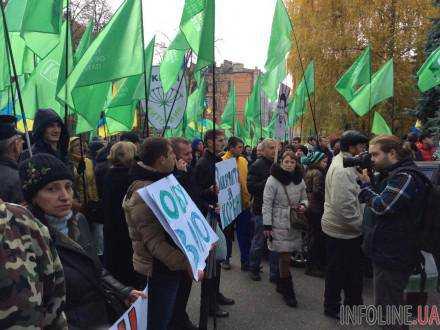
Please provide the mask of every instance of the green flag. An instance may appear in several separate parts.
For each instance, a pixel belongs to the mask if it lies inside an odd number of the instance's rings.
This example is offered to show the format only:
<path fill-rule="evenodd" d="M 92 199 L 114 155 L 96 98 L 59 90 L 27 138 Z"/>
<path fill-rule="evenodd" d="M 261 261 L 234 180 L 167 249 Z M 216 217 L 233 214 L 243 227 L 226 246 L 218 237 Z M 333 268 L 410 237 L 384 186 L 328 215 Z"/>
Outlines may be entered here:
<path fill-rule="evenodd" d="M 379 70 L 374 74 L 372 78 L 370 83 L 366 85 L 360 90 L 356 94 L 353 99 L 349 103 L 352 108 L 357 115 L 362 116 L 366 114 L 377 104 L 384 100 L 393 96 L 393 59 L 391 59 Z"/>
<path fill-rule="evenodd" d="M 433 51 L 422 66 L 417 72 L 418 80 L 418 86 L 421 92 L 425 92 L 430 89 L 440 84 L 440 46 L 434 51 Z"/>
<path fill-rule="evenodd" d="M 245 122 L 250 123 L 259 124 L 261 119 L 260 115 L 261 105 L 261 76 L 258 77 L 254 85 L 251 93 L 245 104 Z"/>
<path fill-rule="evenodd" d="M 58 92 L 65 93 L 61 88 L 64 84 L 66 77 L 66 53 L 65 46 L 66 40 L 65 36 L 67 25 L 65 21 L 61 29 L 62 33 L 59 35 L 60 40 L 57 46 L 43 59 L 38 63 L 35 69 L 29 77 L 22 91 L 22 96 L 25 107 L 26 116 L 30 119 L 34 118 L 35 113 L 38 108 L 51 108 L 63 118 L 63 108 L 56 98 Z M 72 48 L 70 43 L 69 47 L 70 51 L 68 55 L 68 63 L 70 70 L 73 66 L 72 57 L 71 52 Z"/>
<path fill-rule="evenodd" d="M 305 113 L 306 109 L 306 103 L 315 90 L 314 71 L 314 61 L 311 61 L 307 67 L 305 71 L 304 76 L 297 88 L 293 97 L 288 106 L 288 123 L 289 127 L 293 127 L 296 123 L 299 118 Z"/>
<path fill-rule="evenodd" d="M 271 119 L 268 125 L 267 126 L 263 128 L 263 137 L 266 138 L 273 138 L 275 126 L 277 116 L 276 112 L 273 112 Z"/>
<path fill-rule="evenodd" d="M 374 118 L 372 127 L 371 132 L 376 135 L 387 134 L 387 135 L 391 135 L 392 133 L 391 129 L 390 129 L 385 120 L 377 111 L 374 114 Z"/>
<path fill-rule="evenodd" d="M 215 0 L 186 0 L 181 19 L 180 28 L 189 45 L 193 51 L 198 57 L 196 68 L 195 70 L 197 71 L 213 63 L 214 63 L 214 46 L 215 24 Z"/>
<path fill-rule="evenodd" d="M 225 106 L 223 113 L 221 117 L 222 124 L 224 124 L 231 129 L 234 127 L 234 121 L 236 121 L 236 95 L 235 84 L 232 82 L 229 89 L 229 93 L 228 100 Z"/>
<path fill-rule="evenodd" d="M 335 86 L 336 90 L 342 95 L 347 102 L 351 101 L 358 90 L 363 86 L 369 83 L 371 79 L 371 49 L 369 45 L 340 79 Z"/>
<path fill-rule="evenodd" d="M 200 82 L 196 90 L 188 97 L 187 106 L 185 113 L 188 125 L 198 126 L 199 121 L 202 117 L 204 108 L 204 104 L 206 85 L 205 81 L 203 77 L 201 77 Z"/>
<path fill-rule="evenodd" d="M 286 56 L 289 52 L 292 46 L 292 37 L 293 27 L 286 9 L 282 0 L 277 0 L 271 31 L 271 35 L 265 67 L 266 71 L 263 84 L 263 89 L 268 97 L 272 101 L 277 99 L 277 92 L 279 85 L 284 79 L 286 77 L 285 60 Z"/>
<path fill-rule="evenodd" d="M 74 58 L 74 64 L 78 63 L 90 45 L 92 41 L 92 34 L 94 25 L 93 20 L 90 20 L 82 36 L 75 53 Z"/>
<path fill-rule="evenodd" d="M 148 98 L 145 94 L 144 74 L 124 78 L 120 80 L 116 84 L 116 92 L 114 96 L 108 106 L 110 108 L 121 106 L 131 105 L 135 101 Z M 147 82 L 147 93 L 149 93 L 149 89 L 151 77 L 151 71 L 153 58 L 154 54 L 155 38 L 154 36 L 146 48 L 144 53 L 145 59 Z"/>
<path fill-rule="evenodd" d="M 21 27 L 21 35 L 25 41 L 27 46 L 41 58 L 46 57 L 50 52 L 59 42 L 59 38 L 62 22 L 62 0 L 19 0 L 26 3 L 26 7 L 23 15 Z"/>
<path fill-rule="evenodd" d="M 91 127 L 95 127 L 108 99 L 108 93 L 111 89 L 111 81 L 122 78 L 141 74 L 143 70 L 143 58 L 141 22 L 141 13 L 140 0 L 126 0 L 117 11 L 110 21 L 93 42 L 77 64 L 66 83 L 68 87 L 67 100 L 59 92 L 58 97 L 66 102 L 72 108 L 87 120 Z M 94 100 L 94 108 L 90 105 L 88 100 Z"/>
<path fill-rule="evenodd" d="M 4 91 L 7 90 L 10 85 L 10 76 L 11 76 L 9 60 L 9 56 L 7 52 L 6 42 L 3 21 L 3 17 L 0 17 L 0 91 Z"/>
<path fill-rule="evenodd" d="M 185 54 L 189 48 L 189 46 L 182 32 L 179 32 L 168 48 L 162 61 L 160 65 L 160 78 L 164 93 L 167 93 L 170 89 L 175 83 L 178 77 L 184 63 Z"/>

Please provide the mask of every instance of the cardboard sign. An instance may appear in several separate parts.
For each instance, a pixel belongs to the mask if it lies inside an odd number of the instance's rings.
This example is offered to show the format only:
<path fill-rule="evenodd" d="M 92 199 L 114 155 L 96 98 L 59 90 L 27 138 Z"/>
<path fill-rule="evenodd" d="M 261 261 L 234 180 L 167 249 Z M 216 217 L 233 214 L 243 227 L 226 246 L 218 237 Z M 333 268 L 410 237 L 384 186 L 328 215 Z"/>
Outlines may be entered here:
<path fill-rule="evenodd" d="M 147 330 L 148 324 L 148 298 L 146 299 L 138 298 L 132 305 L 112 326 L 109 330 Z M 148 296 L 148 285 L 143 292 Z"/>
<path fill-rule="evenodd" d="M 236 161 L 235 157 L 230 159 L 216 163 L 216 183 L 219 189 L 218 201 L 220 208 L 220 217 L 223 229 L 230 225 L 242 211 L 241 196 L 241 192 Z"/>
<path fill-rule="evenodd" d="M 178 182 L 174 176 L 171 175 L 137 191 L 138 193 L 154 213 L 166 231 L 188 259 L 193 273 L 194 279 L 198 281 L 198 270 L 203 270 L 206 265 L 205 261 L 209 254 L 211 247 L 219 238 L 212 229 L 201 212 L 197 207 L 183 187 Z"/>

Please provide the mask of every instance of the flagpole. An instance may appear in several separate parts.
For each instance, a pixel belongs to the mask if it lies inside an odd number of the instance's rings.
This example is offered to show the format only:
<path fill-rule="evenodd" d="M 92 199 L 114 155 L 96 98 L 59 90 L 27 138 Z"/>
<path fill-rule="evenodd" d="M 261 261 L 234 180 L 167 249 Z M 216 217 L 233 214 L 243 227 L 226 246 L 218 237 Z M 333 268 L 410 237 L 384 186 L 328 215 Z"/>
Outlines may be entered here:
<path fill-rule="evenodd" d="M 302 75 L 304 80 L 309 103 L 311 110 L 314 127 L 316 136 L 317 141 L 318 139 L 318 132 L 314 109 L 312 109 L 312 104 L 310 99 L 310 95 L 308 87 L 303 64 L 298 42 L 296 36 L 294 29 L 292 32 L 297 50 L 301 69 L 302 71 Z M 301 115 L 304 116 L 304 114 Z"/>
<path fill-rule="evenodd" d="M 67 131 L 69 132 L 68 118 L 69 114 L 67 102 L 67 96 L 68 90 L 67 86 L 69 67 L 68 69 L 69 60 L 68 56 L 69 36 L 69 23 L 70 11 L 69 7 L 70 5 L 70 1 L 66 0 L 66 25 L 65 46 L 65 50 L 66 48 L 65 57 L 65 92 L 64 113 L 64 121 Z"/>
<path fill-rule="evenodd" d="M 12 102 L 12 106 L 14 115 L 15 118 L 16 116 L 15 98 L 15 96 L 13 88 L 13 83 L 11 83 L 11 78 L 13 75 L 11 71 L 11 62 L 10 58 L 9 53 L 10 52 L 6 51 L 6 56 L 8 61 L 9 79 L 11 93 Z M 8 96 L 9 98 L 9 94 L 8 92 Z"/>
<path fill-rule="evenodd" d="M 145 54 L 144 55 L 145 49 L 144 33 L 143 16 L 143 9 L 142 0 L 139 0 L 140 4 L 141 18 L 141 34 L 142 56 L 143 69 L 144 81 L 144 88 L 146 104 L 145 105 L 145 117 L 143 133 L 144 137 L 145 135 L 145 128 L 146 130 L 146 137 L 149 137 L 150 131 L 149 124 L 148 105 L 148 101 L 149 95 L 147 82 Z"/>
<path fill-rule="evenodd" d="M 263 135 L 262 118 L 262 105 L 261 90 L 259 90 L 259 99 L 260 97 L 259 104 L 260 121 L 260 140 L 262 139 Z"/>
<path fill-rule="evenodd" d="M 372 63 L 372 49 L 370 49 L 369 56 L 370 56 L 369 67 L 369 109 L 368 124 L 368 128 L 371 133 L 371 89 Z"/>
<path fill-rule="evenodd" d="M 29 152 L 30 157 L 32 157 L 32 151 L 27 123 L 26 116 L 24 110 L 23 102 L 21 92 L 19 86 L 18 76 L 13 55 L 12 48 L 9 36 L 9 31 L 7 25 L 3 4 L 0 4 L 3 21 L 4 32 L 7 46 L 9 53 L 12 66 L 15 83 L 20 107 L 23 124 L 25 131 L 25 136 L 27 145 Z"/>
<path fill-rule="evenodd" d="M 165 133 L 167 128 L 177 99 L 181 85 L 185 77 L 189 60 L 189 59 L 192 55 L 192 52 L 189 52 L 185 58 L 183 72 L 182 71 L 182 76 L 179 82 L 171 108 L 165 122 L 164 128 L 162 132 L 162 137 L 164 137 Z"/>

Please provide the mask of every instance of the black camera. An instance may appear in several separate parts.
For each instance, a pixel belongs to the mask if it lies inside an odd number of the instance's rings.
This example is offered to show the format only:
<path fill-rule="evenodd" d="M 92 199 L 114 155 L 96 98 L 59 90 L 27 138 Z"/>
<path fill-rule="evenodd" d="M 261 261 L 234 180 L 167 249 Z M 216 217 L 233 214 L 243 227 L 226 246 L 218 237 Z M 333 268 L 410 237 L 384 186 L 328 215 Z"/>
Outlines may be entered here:
<path fill-rule="evenodd" d="M 368 152 L 364 152 L 354 157 L 344 157 L 343 160 L 343 166 L 344 168 L 351 167 L 357 167 L 363 169 L 368 169 L 372 168 L 373 164 L 372 159 L 371 161 L 371 156 Z"/>

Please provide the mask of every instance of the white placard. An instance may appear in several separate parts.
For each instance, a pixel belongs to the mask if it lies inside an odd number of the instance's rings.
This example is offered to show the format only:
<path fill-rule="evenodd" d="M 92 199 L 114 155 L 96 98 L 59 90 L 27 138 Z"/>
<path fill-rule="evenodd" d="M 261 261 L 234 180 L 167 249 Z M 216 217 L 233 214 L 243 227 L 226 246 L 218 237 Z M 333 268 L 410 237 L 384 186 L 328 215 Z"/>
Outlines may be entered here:
<path fill-rule="evenodd" d="M 193 273 L 194 279 L 198 281 L 198 270 L 204 270 L 211 246 L 218 240 L 218 237 L 183 187 L 179 183 L 173 175 L 171 175 L 137 191 L 156 216 L 164 228 L 188 259 Z"/>
<path fill-rule="evenodd" d="M 230 225 L 242 211 L 241 196 L 241 191 L 238 172 L 235 157 L 230 159 L 216 163 L 216 183 L 219 189 L 218 201 L 220 209 L 220 217 L 223 229 Z"/>
<path fill-rule="evenodd" d="M 124 314 L 108 329 L 110 330 L 147 330 L 148 324 L 148 299 L 138 298 Z M 143 292 L 148 296 L 148 285 Z"/>

